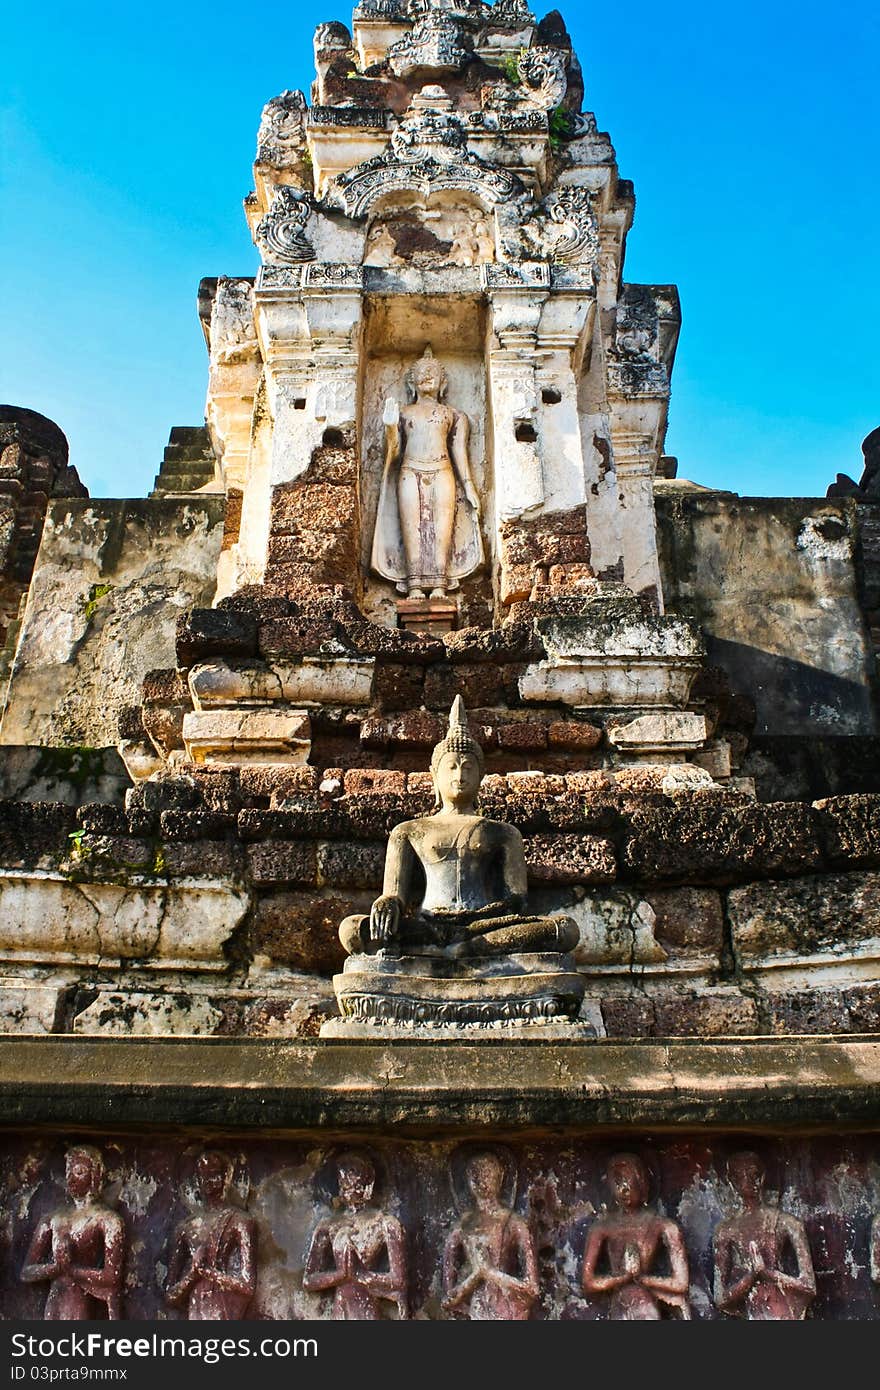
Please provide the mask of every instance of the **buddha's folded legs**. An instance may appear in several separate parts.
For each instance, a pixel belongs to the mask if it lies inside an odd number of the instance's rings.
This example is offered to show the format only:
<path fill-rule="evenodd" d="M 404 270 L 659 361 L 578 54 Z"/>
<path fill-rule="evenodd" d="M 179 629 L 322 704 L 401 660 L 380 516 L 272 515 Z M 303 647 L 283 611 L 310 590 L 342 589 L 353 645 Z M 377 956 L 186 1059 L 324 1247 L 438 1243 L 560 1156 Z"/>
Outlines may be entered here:
<path fill-rule="evenodd" d="M 580 939 L 576 922 L 566 917 L 523 917 L 512 915 L 461 920 L 420 918 L 402 921 L 395 947 L 405 953 L 411 948 L 442 947 L 453 957 L 499 955 L 518 952 L 568 952 L 574 949 Z M 369 939 L 369 915 L 356 914 L 344 919 L 339 930 L 340 939 L 348 954 L 374 953 L 382 944 Z"/>
<path fill-rule="evenodd" d="M 514 917 L 476 920 L 466 926 L 464 939 L 452 948 L 456 955 L 487 955 L 523 952 L 568 952 L 574 949 L 579 939 L 579 931 L 576 923 L 568 917 Z"/>

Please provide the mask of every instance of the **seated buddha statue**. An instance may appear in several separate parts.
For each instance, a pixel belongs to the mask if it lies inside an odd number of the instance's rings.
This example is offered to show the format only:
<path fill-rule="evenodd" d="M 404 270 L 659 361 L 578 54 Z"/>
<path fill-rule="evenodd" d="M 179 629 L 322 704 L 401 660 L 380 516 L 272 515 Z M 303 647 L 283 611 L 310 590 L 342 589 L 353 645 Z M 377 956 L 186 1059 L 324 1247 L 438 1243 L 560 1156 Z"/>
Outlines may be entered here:
<path fill-rule="evenodd" d="M 373 903 L 370 914 L 349 916 L 340 926 L 340 937 L 348 954 L 425 955 L 453 959 L 496 956 L 522 952 L 569 952 L 578 943 L 578 926 L 568 917 L 531 916 L 528 911 L 527 876 L 522 836 L 516 827 L 481 816 L 476 806 L 484 769 L 483 752 L 469 730 L 461 696 L 452 705 L 447 736 L 434 748 L 430 764 L 437 808 L 433 814 L 401 823 L 393 829 L 388 843 L 382 895 Z"/>

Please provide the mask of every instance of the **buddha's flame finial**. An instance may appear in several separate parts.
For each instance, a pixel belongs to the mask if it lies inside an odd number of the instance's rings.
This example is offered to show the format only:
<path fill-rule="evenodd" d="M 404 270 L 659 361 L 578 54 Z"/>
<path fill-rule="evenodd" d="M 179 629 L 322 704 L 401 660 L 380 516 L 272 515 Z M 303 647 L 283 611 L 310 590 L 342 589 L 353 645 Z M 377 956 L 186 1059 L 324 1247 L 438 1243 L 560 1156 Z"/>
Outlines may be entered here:
<path fill-rule="evenodd" d="M 470 732 L 467 715 L 462 696 L 456 695 L 450 711 L 447 736 L 433 749 L 430 769 L 434 772 L 445 754 L 452 752 L 461 754 L 470 753 L 478 759 L 482 770 L 485 763 L 481 746 Z"/>

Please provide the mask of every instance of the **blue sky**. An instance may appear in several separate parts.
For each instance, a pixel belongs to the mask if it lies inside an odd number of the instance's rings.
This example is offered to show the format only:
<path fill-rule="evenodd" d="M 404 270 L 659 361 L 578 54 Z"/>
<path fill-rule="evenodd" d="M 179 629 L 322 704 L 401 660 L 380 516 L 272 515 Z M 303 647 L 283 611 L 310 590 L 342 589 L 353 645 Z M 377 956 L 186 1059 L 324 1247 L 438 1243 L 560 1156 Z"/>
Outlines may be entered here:
<path fill-rule="evenodd" d="M 631 0 L 625 5 L 576 2 L 563 9 L 585 70 L 586 103 L 616 145 L 621 175 L 634 180 L 638 207 L 627 251 L 627 279 L 679 284 L 684 321 L 675 372 L 667 448 L 680 458 L 680 475 L 745 494 L 821 495 L 838 470 L 860 475 L 860 440 L 880 422 L 880 181 L 879 18 L 869 0 L 838 5 L 745 0 L 737 6 Z M 253 273 L 257 261 L 243 217 L 261 107 L 284 87 L 307 89 L 313 75 L 311 34 L 318 19 L 350 18 L 350 10 L 267 3 L 257 9 L 225 0 L 154 0 L 148 7 L 44 2 L 38 7 L 11 5 L 5 19 L 0 100 L 0 269 L 4 323 L 0 343 L 0 399 L 40 410 L 66 430 L 74 463 L 94 495 L 138 496 L 150 489 L 170 427 L 202 420 L 207 360 L 195 308 L 196 285 L 202 275 Z"/>

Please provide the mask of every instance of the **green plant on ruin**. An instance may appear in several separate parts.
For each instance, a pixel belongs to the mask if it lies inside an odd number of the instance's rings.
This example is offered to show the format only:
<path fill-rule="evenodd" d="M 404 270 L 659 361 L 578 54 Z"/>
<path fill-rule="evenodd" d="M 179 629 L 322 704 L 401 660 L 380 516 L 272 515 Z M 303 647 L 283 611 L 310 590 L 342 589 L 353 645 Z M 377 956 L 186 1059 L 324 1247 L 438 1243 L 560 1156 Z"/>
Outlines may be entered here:
<path fill-rule="evenodd" d="M 519 66 L 520 62 L 525 55 L 527 50 L 522 47 L 516 54 L 512 53 L 506 54 L 500 63 L 500 68 L 507 80 L 517 86 L 522 84 L 522 77 Z"/>
<path fill-rule="evenodd" d="M 548 122 L 550 147 L 555 152 L 559 150 L 563 142 L 570 134 L 571 126 L 569 113 L 559 104 L 549 113 Z"/>
<path fill-rule="evenodd" d="M 101 583 L 90 586 L 88 598 L 84 604 L 84 608 L 86 619 L 90 622 L 97 610 L 100 600 L 113 590 L 114 585 L 108 583 Z"/>

